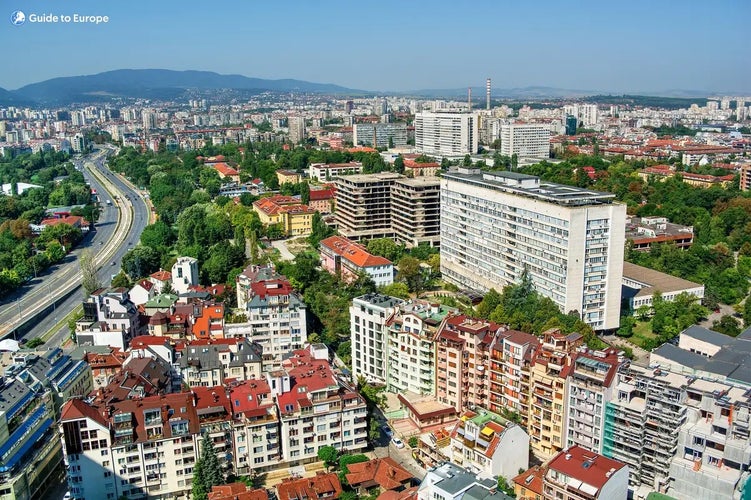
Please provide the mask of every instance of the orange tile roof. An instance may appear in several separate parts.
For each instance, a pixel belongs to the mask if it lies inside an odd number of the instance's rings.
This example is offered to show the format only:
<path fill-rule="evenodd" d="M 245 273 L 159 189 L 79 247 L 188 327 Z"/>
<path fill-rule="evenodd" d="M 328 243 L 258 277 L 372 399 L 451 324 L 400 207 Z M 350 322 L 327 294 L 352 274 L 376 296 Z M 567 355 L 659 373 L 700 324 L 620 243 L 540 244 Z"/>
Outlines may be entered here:
<path fill-rule="evenodd" d="M 254 489 L 242 483 L 238 482 L 228 484 L 213 486 L 212 491 L 208 493 L 208 500 L 268 500 L 268 494 L 266 490 L 262 488 Z"/>
<path fill-rule="evenodd" d="M 517 484 L 535 494 L 542 496 L 543 494 L 543 477 L 546 471 L 546 469 L 537 465 L 521 473 L 511 480 L 516 484 Z M 533 499 L 535 497 L 529 496 L 522 496 L 519 500 Z"/>
<path fill-rule="evenodd" d="M 356 487 L 360 485 L 367 487 L 378 485 L 383 490 L 389 490 L 396 489 L 402 486 L 413 478 L 412 474 L 410 473 L 390 457 L 380 458 L 376 458 L 366 462 L 348 464 L 349 474 L 346 474 L 347 481 L 351 486 Z"/>
<path fill-rule="evenodd" d="M 357 267 L 362 268 L 388 265 L 392 265 L 391 261 L 382 257 L 373 255 L 368 252 L 365 247 L 340 236 L 333 236 L 320 241 L 321 246 L 324 247 L 356 265 Z"/>
<path fill-rule="evenodd" d="M 159 281 L 170 281 L 171 279 L 171 273 L 167 271 L 163 270 L 161 270 L 151 274 L 150 277 L 151 277 Z"/>
<path fill-rule="evenodd" d="M 315 477 L 309 478 L 286 478 L 280 484 L 276 485 L 277 495 L 279 500 L 295 500 L 303 498 L 313 499 L 326 498 L 336 499 L 340 496 L 342 489 L 338 476 L 334 473 L 330 473 L 318 472 Z"/>
<path fill-rule="evenodd" d="M 98 412 L 95 408 L 87 404 L 81 399 L 75 398 L 67 401 L 64 405 L 61 411 L 60 421 L 68 421 L 88 418 L 95 421 L 103 426 L 107 426 L 107 422 L 103 415 Z"/>
<path fill-rule="evenodd" d="M 228 176 L 235 176 L 239 175 L 239 172 L 225 163 L 217 163 L 213 165 L 214 169 L 221 174 Z"/>

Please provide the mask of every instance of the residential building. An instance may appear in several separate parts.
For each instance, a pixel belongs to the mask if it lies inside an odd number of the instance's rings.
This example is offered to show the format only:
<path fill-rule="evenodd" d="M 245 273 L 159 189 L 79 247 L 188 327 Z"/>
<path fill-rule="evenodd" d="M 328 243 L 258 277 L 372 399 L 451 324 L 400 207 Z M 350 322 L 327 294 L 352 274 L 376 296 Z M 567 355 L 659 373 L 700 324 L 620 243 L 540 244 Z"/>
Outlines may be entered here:
<path fill-rule="evenodd" d="M 91 294 L 83 303 L 83 317 L 76 322 L 76 341 L 78 345 L 106 345 L 125 350 L 131 338 L 139 334 L 140 330 L 140 322 L 138 312 L 134 304 L 129 300 L 127 288 L 119 288 L 115 289 L 100 289 Z"/>
<path fill-rule="evenodd" d="M 414 299 L 401 304 L 393 316 L 387 321 L 388 333 L 387 352 L 388 356 L 387 383 L 387 391 L 401 393 L 408 391 L 418 395 L 435 395 L 436 387 L 435 380 L 436 354 L 434 338 L 441 324 L 450 313 L 457 313 L 456 309 L 439 304 L 417 299 Z"/>
<path fill-rule="evenodd" d="M 357 123 L 353 125 L 353 144 L 356 146 L 360 145 L 369 146 L 376 148 L 398 147 L 407 145 L 407 124 L 403 122 L 399 123 Z"/>
<path fill-rule="evenodd" d="M 619 327 L 619 321 L 624 245 L 625 205 L 612 201 L 615 195 L 543 182 L 537 177 L 511 172 L 481 172 L 477 169 L 460 168 L 443 175 L 441 182 L 441 271 L 444 279 L 466 289 L 485 291 L 517 282 L 525 271 L 537 291 L 553 300 L 564 312 L 577 311 L 585 322 L 597 330 L 607 330 Z"/>
<path fill-rule="evenodd" d="M 485 407 L 488 400 L 488 371 L 491 345 L 501 326 L 492 322 L 470 318 L 464 315 L 447 316 L 435 335 L 437 365 L 436 376 L 436 396 L 439 401 L 452 405 L 459 412 L 477 407 Z"/>
<path fill-rule="evenodd" d="M 400 299 L 384 295 L 373 293 L 354 298 L 350 307 L 352 370 L 352 375 L 354 382 L 361 376 L 372 383 L 381 384 L 387 384 L 388 363 L 387 346 L 387 328 L 386 324 L 396 309 L 404 301 Z"/>
<path fill-rule="evenodd" d="M 742 191 L 746 191 L 751 190 L 751 163 L 745 163 L 741 165 L 740 172 L 740 187 Z"/>
<path fill-rule="evenodd" d="M 168 285 L 171 287 L 172 276 L 170 272 L 160 269 L 160 270 L 151 274 L 148 279 L 155 285 L 154 294 L 157 295 L 161 294 L 168 289 Z"/>
<path fill-rule="evenodd" d="M 511 411 L 517 414 L 523 427 L 528 429 L 530 410 L 530 388 L 531 380 L 530 371 L 535 351 L 539 348 L 540 342 L 535 335 L 515 330 L 506 330 L 496 336 L 490 350 L 489 377 L 489 396 L 487 405 L 491 411 L 498 412 Z"/>
<path fill-rule="evenodd" d="M 180 294 L 187 293 L 192 286 L 199 285 L 198 261 L 194 257 L 178 257 L 177 261 L 173 265 L 171 270 L 172 288 L 176 294 Z"/>
<path fill-rule="evenodd" d="M 307 205 L 301 203 L 299 198 L 281 195 L 275 195 L 270 197 L 262 198 L 253 203 L 254 210 L 259 216 L 262 223 L 267 226 L 277 225 L 284 236 L 295 236 L 311 234 L 312 228 L 312 218 L 315 211 Z"/>
<path fill-rule="evenodd" d="M 334 212 L 335 208 L 335 190 L 332 186 L 328 188 L 316 189 L 310 189 L 310 194 L 309 207 L 314 210 L 322 214 L 328 214 Z"/>
<path fill-rule="evenodd" d="M 179 359 L 179 365 L 183 382 L 191 387 L 212 387 L 222 385 L 227 379 L 246 380 L 260 378 L 262 374 L 263 353 L 260 345 L 252 343 L 248 338 L 237 338 L 233 339 L 193 341 L 186 344 Z"/>
<path fill-rule="evenodd" d="M 328 348 L 321 344 L 314 344 L 305 349 L 293 351 L 291 356 L 283 361 L 281 370 L 270 372 L 267 377 L 279 409 L 281 425 L 281 441 L 287 445 L 283 447 L 283 461 L 292 464 L 299 464 L 318 460 L 317 455 L 318 449 L 323 446 L 332 446 L 337 449 L 352 452 L 365 449 L 367 445 L 367 411 L 364 399 L 340 378 L 336 377 L 328 360 Z"/>
<path fill-rule="evenodd" d="M 298 144 L 306 139 L 306 135 L 305 118 L 302 116 L 288 116 L 289 135 L 290 141 L 294 144 Z"/>
<path fill-rule="evenodd" d="M 292 170 L 280 169 L 275 172 L 278 182 L 280 186 L 284 184 L 299 184 L 302 180 L 302 174 Z"/>
<path fill-rule="evenodd" d="M 519 474 L 512 480 L 516 497 L 517 500 L 541 500 L 544 498 L 543 485 L 543 478 L 547 469 L 539 465 L 536 465 L 531 468 Z"/>
<path fill-rule="evenodd" d="M 193 312 L 191 316 L 192 322 L 192 334 L 195 339 L 216 339 L 224 337 L 224 318 L 225 308 L 223 303 L 210 300 L 206 300 L 198 304 L 193 304 Z"/>
<path fill-rule="evenodd" d="M 31 387 L 19 378 L 0 379 L 0 497 L 7 499 L 29 500 L 44 497 L 46 490 L 57 485 L 59 481 L 61 464 L 60 443 L 54 428 L 56 414 L 50 389 L 40 384 L 35 384 Z"/>
<path fill-rule="evenodd" d="M 342 491 L 340 480 L 336 473 L 329 472 L 318 471 L 314 477 L 306 478 L 287 477 L 282 480 L 282 482 L 276 485 L 276 493 L 278 500 L 300 500 L 304 499 L 311 500 L 335 500 L 341 495 Z"/>
<path fill-rule="evenodd" d="M 704 298 L 705 289 L 704 285 L 693 282 L 628 262 L 623 262 L 623 281 L 622 298 L 624 302 L 628 301 L 629 310 L 636 315 L 639 308 L 646 307 L 652 309 L 654 295 L 658 292 L 665 302 L 673 302 L 681 294 L 685 293 L 700 301 Z"/>
<path fill-rule="evenodd" d="M 116 499 L 120 497 L 165 499 L 190 494 L 193 468 L 199 454 L 200 424 L 191 392 L 112 401 L 97 398 L 89 402 L 79 399 L 70 399 L 63 408 L 59 424 L 69 488 L 74 498 L 99 499 Z"/>
<path fill-rule="evenodd" d="M 589 500 L 593 499 L 612 500 L 626 500 L 628 496 L 628 486 L 629 468 L 624 463 L 611 459 L 577 446 L 573 446 L 562 451 L 545 466 L 546 470 L 543 480 L 543 490 L 545 498 L 554 498 L 564 500 Z"/>
<path fill-rule="evenodd" d="M 440 238 L 440 179 L 436 177 L 414 177 L 398 179 L 392 184 L 390 193 L 391 211 L 391 224 L 393 231 L 394 239 L 408 248 L 412 248 L 424 243 L 432 247 L 439 246 Z"/>
<path fill-rule="evenodd" d="M 335 164 L 313 163 L 309 166 L 309 179 L 320 182 L 326 182 L 334 180 L 337 177 L 361 173 L 363 168 L 361 162 L 350 162 L 346 163 Z"/>
<path fill-rule="evenodd" d="M 484 477 L 502 476 L 508 479 L 513 478 L 520 469 L 527 469 L 529 465 L 529 437 L 524 429 L 497 414 L 479 408 L 474 411 L 467 411 L 462 415 L 452 431 L 449 457 L 451 461 Z"/>
<path fill-rule="evenodd" d="M 612 348 L 602 351 L 597 350 L 591 351 L 585 347 L 581 347 L 574 359 L 572 367 L 566 380 L 566 392 L 569 398 L 565 401 L 566 411 L 567 446 L 578 445 L 585 449 L 598 453 L 603 453 L 603 444 L 605 405 L 614 398 L 616 375 L 618 368 L 625 360 L 622 353 Z"/>
<path fill-rule="evenodd" d="M 458 416 L 458 412 L 453 406 L 437 401 L 433 394 L 422 394 L 406 391 L 396 395 L 405 418 L 393 420 L 391 424 L 397 432 L 405 438 L 410 436 L 443 428 L 449 425 L 453 426 Z"/>
<path fill-rule="evenodd" d="M 129 298 L 134 305 L 138 306 L 144 304 L 156 296 L 155 284 L 148 280 L 144 279 L 136 283 L 131 289 L 128 294 Z"/>
<path fill-rule="evenodd" d="M 550 158 L 550 127 L 544 124 L 522 123 L 510 123 L 508 124 L 502 124 L 500 133 L 501 145 L 500 154 L 510 157 L 516 155 L 519 157 Z"/>
<path fill-rule="evenodd" d="M 655 245 L 661 243 L 671 243 L 682 249 L 689 248 L 693 242 L 693 227 L 676 224 L 669 222 L 666 217 L 627 217 L 626 222 L 626 239 L 630 244 L 633 251 L 648 251 Z"/>
<path fill-rule="evenodd" d="M 346 465 L 349 472 L 346 476 L 347 482 L 353 490 L 362 496 L 370 494 L 375 489 L 381 493 L 388 491 L 403 491 L 411 486 L 415 478 L 391 457 L 386 457 L 382 458 L 377 458 L 364 462 L 350 464 Z"/>
<path fill-rule="evenodd" d="M 332 236 L 320 241 L 320 256 L 322 268 L 333 274 L 339 276 L 346 282 L 354 282 L 363 274 L 371 278 L 377 287 L 389 285 L 393 283 L 394 274 L 393 265 L 389 260 L 383 257 L 370 254 L 364 246 L 340 236 Z"/>
<path fill-rule="evenodd" d="M 415 149 L 423 154 L 446 156 L 463 156 L 467 154 L 475 154 L 478 149 L 479 134 L 477 114 L 469 113 L 429 112 L 417 112 L 414 119 L 415 133 Z"/>
<path fill-rule="evenodd" d="M 212 486 L 211 492 L 208 493 L 208 500 L 269 500 L 268 492 L 263 488 L 254 488 L 241 482 L 235 482 L 222 485 L 218 485 Z"/>
<path fill-rule="evenodd" d="M 405 158 L 404 161 L 404 172 L 406 176 L 411 178 L 424 177 L 435 177 L 441 169 L 441 164 L 436 162 L 419 162 L 413 159 Z"/>
<path fill-rule="evenodd" d="M 497 481 L 492 478 L 486 478 L 479 476 L 456 464 L 450 462 L 446 462 L 428 471 L 418 487 L 417 500 L 460 500 L 464 498 L 495 500 L 510 500 L 509 496 L 497 490 Z"/>
<path fill-rule="evenodd" d="M 293 289 L 287 278 L 279 274 L 271 267 L 250 265 L 236 279 L 238 307 L 247 312 L 248 321 L 244 323 L 225 324 L 225 338 L 246 337 L 262 346 L 264 357 L 272 360 L 277 367 L 281 362 L 282 356 L 294 350 L 302 348 L 307 341 L 307 309 L 299 294 Z"/>
<path fill-rule="evenodd" d="M 565 446 L 566 438 L 565 428 L 566 424 L 566 380 L 572 368 L 572 354 L 584 343 L 581 334 L 564 335 L 558 330 L 549 330 L 544 333 L 540 348 L 535 351 L 530 370 L 530 412 L 528 416 L 528 430 L 533 451 L 541 456 L 549 457 L 559 452 Z"/>
<path fill-rule="evenodd" d="M 336 210 L 335 214 L 339 232 L 342 236 L 354 240 L 368 239 L 388 237 L 393 239 L 394 233 L 391 221 L 392 214 L 391 193 L 392 186 L 396 180 L 403 178 L 399 174 L 387 172 L 372 174 L 351 175 L 337 178 L 335 182 L 336 186 Z"/>
<path fill-rule="evenodd" d="M 121 370 L 127 354 L 118 348 L 114 348 L 107 346 L 86 346 L 85 351 L 81 359 L 88 364 L 91 370 L 93 381 L 92 389 L 98 389 L 107 386 L 110 382 L 113 376 Z M 73 352 L 70 356 L 75 359 Z M 98 347 L 104 350 L 99 352 Z"/>
<path fill-rule="evenodd" d="M 440 428 L 423 433 L 418 438 L 418 444 L 416 449 L 414 449 L 414 455 L 416 460 L 423 468 L 428 469 L 435 467 L 440 464 L 449 461 L 449 457 L 451 442 L 451 426 L 444 428 Z"/>

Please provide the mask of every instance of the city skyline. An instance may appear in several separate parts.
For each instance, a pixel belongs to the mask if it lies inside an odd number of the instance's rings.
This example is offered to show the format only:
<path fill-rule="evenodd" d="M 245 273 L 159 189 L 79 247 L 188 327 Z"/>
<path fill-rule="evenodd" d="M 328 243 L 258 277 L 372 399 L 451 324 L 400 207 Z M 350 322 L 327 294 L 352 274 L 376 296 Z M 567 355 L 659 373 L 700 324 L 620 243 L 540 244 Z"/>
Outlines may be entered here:
<path fill-rule="evenodd" d="M 585 2 L 573 7 L 541 1 L 531 6 L 474 2 L 469 6 L 440 2 L 403 5 L 388 0 L 374 7 L 337 1 L 314 4 L 290 1 L 285 6 L 228 2 L 219 9 L 187 9 L 173 1 L 162 2 L 158 13 L 134 9 L 132 4 L 101 4 L 84 0 L 67 6 L 46 0 L 8 7 L 0 38 L 6 46 L 15 47 L 15 57 L 7 59 L 0 87 L 11 90 L 55 77 L 85 75 L 124 68 L 194 69 L 272 79 L 291 78 L 374 92 L 401 92 L 428 89 L 450 89 L 480 85 L 491 76 L 494 88 L 505 89 L 536 86 L 611 92 L 658 93 L 678 89 L 708 92 L 747 92 L 751 74 L 744 49 L 751 44 L 751 36 L 734 22 L 751 12 L 751 5 L 737 0 L 716 3 L 684 2 L 678 10 L 672 5 L 640 1 L 624 6 Z M 44 14 L 109 16 L 107 23 L 33 23 L 30 16 Z M 22 8 L 27 22 L 17 27 L 10 22 L 11 13 Z"/>

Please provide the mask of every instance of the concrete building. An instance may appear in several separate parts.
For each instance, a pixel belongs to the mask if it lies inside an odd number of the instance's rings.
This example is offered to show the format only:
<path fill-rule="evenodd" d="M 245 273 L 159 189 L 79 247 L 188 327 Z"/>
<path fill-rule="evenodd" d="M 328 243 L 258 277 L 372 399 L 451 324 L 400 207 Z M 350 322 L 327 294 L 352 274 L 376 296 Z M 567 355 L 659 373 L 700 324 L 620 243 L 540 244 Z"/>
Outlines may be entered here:
<path fill-rule="evenodd" d="M 543 478 L 543 490 L 545 498 L 552 498 L 564 500 L 589 500 L 593 499 L 612 500 L 626 500 L 628 496 L 628 489 L 629 467 L 623 463 L 592 452 L 578 446 L 573 446 L 561 452 L 546 465 L 546 472 Z"/>
<path fill-rule="evenodd" d="M 415 114 L 414 124 L 415 128 L 415 149 L 423 154 L 443 156 L 463 156 L 467 154 L 475 154 L 478 149 L 479 132 L 477 114 L 469 113 L 427 112 L 420 112 Z"/>
<path fill-rule="evenodd" d="M 388 172 L 354 175 L 339 177 L 335 180 L 336 188 L 336 210 L 335 214 L 339 232 L 342 236 L 354 240 L 370 239 L 387 237 L 393 239 L 394 233 L 391 221 L 392 210 L 391 197 L 391 189 L 395 181 L 402 178 L 399 174 Z"/>
<path fill-rule="evenodd" d="M 190 387 L 212 387 L 222 385 L 226 379 L 243 380 L 256 379 L 261 378 L 263 370 L 263 352 L 261 346 L 252 342 L 245 337 L 235 339 L 225 339 L 221 341 L 194 341 L 186 344 L 179 357 L 179 365 L 182 381 Z"/>
<path fill-rule="evenodd" d="M 178 258 L 171 270 L 172 287 L 176 294 L 183 294 L 188 292 L 191 287 L 199 284 L 198 262 L 196 258 L 183 256 Z"/>
<path fill-rule="evenodd" d="M 312 221 L 315 210 L 307 205 L 301 203 L 299 197 L 295 197 L 280 195 L 274 195 L 272 196 L 259 199 L 253 203 L 253 209 L 258 214 L 261 221 L 265 226 L 277 226 L 285 236 L 298 236 L 310 234 L 312 230 Z"/>
<path fill-rule="evenodd" d="M 407 124 L 403 122 L 401 123 L 357 123 L 353 125 L 353 144 L 356 146 L 371 146 L 375 148 L 399 147 L 407 145 Z"/>
<path fill-rule="evenodd" d="M 543 182 L 537 177 L 511 172 L 481 172 L 477 169 L 460 168 L 444 175 L 441 181 L 441 269 L 444 279 L 466 289 L 485 291 L 517 282 L 525 270 L 537 291 L 553 300 L 563 312 L 576 311 L 584 321 L 598 331 L 618 328 L 620 306 L 624 245 L 625 205 L 614 202 L 612 194 Z"/>
<path fill-rule="evenodd" d="M 131 338 L 140 334 L 139 316 L 136 306 L 129 300 L 127 288 L 108 289 L 101 289 L 91 294 L 83 304 L 83 317 L 76 322 L 76 336 L 78 345 L 106 345 L 125 350 Z"/>
<path fill-rule="evenodd" d="M 249 266 L 238 276 L 236 280 L 238 307 L 247 311 L 248 321 L 245 323 L 225 324 L 225 338 L 246 337 L 262 346 L 264 356 L 272 359 L 275 367 L 281 363 L 282 356 L 293 350 L 302 348 L 307 341 L 307 310 L 305 304 L 286 278 L 278 273 L 271 267 Z"/>
<path fill-rule="evenodd" d="M 466 411 L 455 425 L 451 435 L 450 460 L 483 477 L 501 476 L 510 479 L 516 475 L 520 469 L 527 469 L 529 465 L 529 436 L 520 426 L 484 409 L 479 408 L 475 411 Z"/>
<path fill-rule="evenodd" d="M 302 116 L 288 116 L 289 135 L 290 141 L 294 144 L 298 144 L 306 140 L 306 133 L 305 118 Z"/>
<path fill-rule="evenodd" d="M 614 396 L 617 369 L 626 359 L 614 349 L 610 349 L 603 351 L 591 351 L 583 346 L 575 357 L 571 370 L 566 380 L 566 426 L 567 432 L 566 447 L 577 445 L 585 449 L 598 453 L 603 453 L 603 443 L 605 406 Z"/>
<path fill-rule="evenodd" d="M 436 386 L 435 381 L 436 352 L 434 338 L 441 323 L 449 314 L 457 312 L 455 309 L 436 303 L 415 299 L 401 304 L 393 316 L 387 321 L 388 331 L 388 341 L 387 352 L 388 356 L 387 391 L 398 393 L 407 391 L 420 395 L 435 395 Z"/>
<path fill-rule="evenodd" d="M 322 268 L 333 274 L 340 276 L 345 282 L 355 282 L 362 273 L 371 278 L 377 287 L 389 285 L 393 283 L 394 274 L 393 265 L 389 260 L 382 257 L 370 254 L 365 247 L 340 236 L 333 236 L 320 241 L 320 255 Z"/>
<path fill-rule="evenodd" d="M 436 177 L 415 177 L 395 180 L 391 188 L 391 224 L 395 240 L 408 248 L 412 248 L 424 244 L 434 247 L 439 246 L 440 240 L 440 179 Z"/>
<path fill-rule="evenodd" d="M 348 163 L 334 164 L 312 163 L 309 167 L 309 178 L 313 181 L 326 182 L 333 181 L 336 177 L 361 173 L 363 168 L 361 163 L 357 162 L 350 162 Z"/>
<path fill-rule="evenodd" d="M 626 239 L 632 246 L 631 248 L 636 251 L 648 251 L 655 245 L 661 243 L 671 243 L 683 249 L 689 248 L 693 242 L 693 227 L 674 224 L 668 221 L 666 217 L 658 217 L 627 217 L 626 222 Z"/>
<path fill-rule="evenodd" d="M 417 500 L 461 500 L 465 498 L 469 500 L 511 500 L 509 496 L 497 490 L 497 481 L 487 477 L 479 477 L 474 473 L 467 470 L 454 463 L 446 462 L 428 471 L 419 486 L 417 493 Z"/>
<path fill-rule="evenodd" d="M 679 294 L 685 293 L 693 297 L 698 301 L 703 300 L 705 289 L 704 285 L 699 284 L 628 262 L 623 262 L 623 280 L 622 301 L 628 301 L 629 308 L 635 315 L 642 306 L 652 309 L 654 294 L 659 292 L 665 302 L 673 302 Z"/>
<path fill-rule="evenodd" d="M 364 376 L 370 383 L 386 384 L 388 371 L 387 336 L 387 322 L 403 301 L 400 299 L 379 294 L 368 294 L 354 299 L 350 308 L 352 371 L 352 378 L 355 382 L 359 376 Z"/>
<path fill-rule="evenodd" d="M 512 123 L 508 124 L 502 124 L 500 132 L 501 145 L 500 154 L 510 157 L 515 154 L 519 157 L 546 158 L 550 158 L 550 131 L 549 127 L 543 124 L 521 123 Z"/>
<path fill-rule="evenodd" d="M 284 360 L 281 369 L 267 374 L 272 394 L 276 399 L 279 411 L 281 427 L 281 440 L 284 444 L 282 460 L 292 465 L 316 461 L 318 449 L 323 446 L 329 446 L 352 453 L 367 448 L 367 411 L 364 399 L 352 388 L 335 375 L 328 361 L 328 348 L 321 344 L 313 344 L 304 349 L 293 351 L 292 356 Z"/>
<path fill-rule="evenodd" d="M 490 351 L 489 374 L 489 396 L 487 405 L 493 412 L 514 411 L 519 415 L 521 423 L 525 429 L 529 429 L 530 401 L 530 386 L 531 382 L 530 369 L 534 354 L 539 347 L 541 341 L 535 335 L 515 330 L 507 330 L 496 336 Z"/>

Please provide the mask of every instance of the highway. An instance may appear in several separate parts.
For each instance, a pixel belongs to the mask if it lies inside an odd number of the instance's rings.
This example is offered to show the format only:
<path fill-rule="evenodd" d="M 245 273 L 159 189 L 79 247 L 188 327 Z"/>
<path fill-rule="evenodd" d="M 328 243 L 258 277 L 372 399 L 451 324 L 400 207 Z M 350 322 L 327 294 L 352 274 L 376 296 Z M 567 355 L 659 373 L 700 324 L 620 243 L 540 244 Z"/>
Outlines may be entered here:
<path fill-rule="evenodd" d="M 98 150 L 75 163 L 83 169 L 86 178 L 97 192 L 102 203 L 102 212 L 95 231 L 87 235 L 75 250 L 61 263 L 49 269 L 11 296 L 5 298 L 0 308 L 0 338 L 11 334 L 19 340 L 37 337 L 44 334 L 61 318 L 67 314 L 84 299 L 80 286 L 81 280 L 78 258 L 83 249 L 88 248 L 94 253 L 101 282 L 106 285 L 119 270 L 122 257 L 128 249 L 136 245 L 143 229 L 149 222 L 149 209 L 137 189 L 121 177 L 109 171 L 105 165 L 107 153 L 115 150 L 111 148 Z M 31 316 L 48 307 L 57 299 L 72 291 L 76 290 L 64 301 L 58 304 L 53 313 L 38 318 L 33 327 L 21 336 L 15 335 L 15 329 Z M 47 345 L 58 345 L 63 336 L 54 335 Z M 112 201 L 112 207 L 105 204 L 108 199 Z"/>

